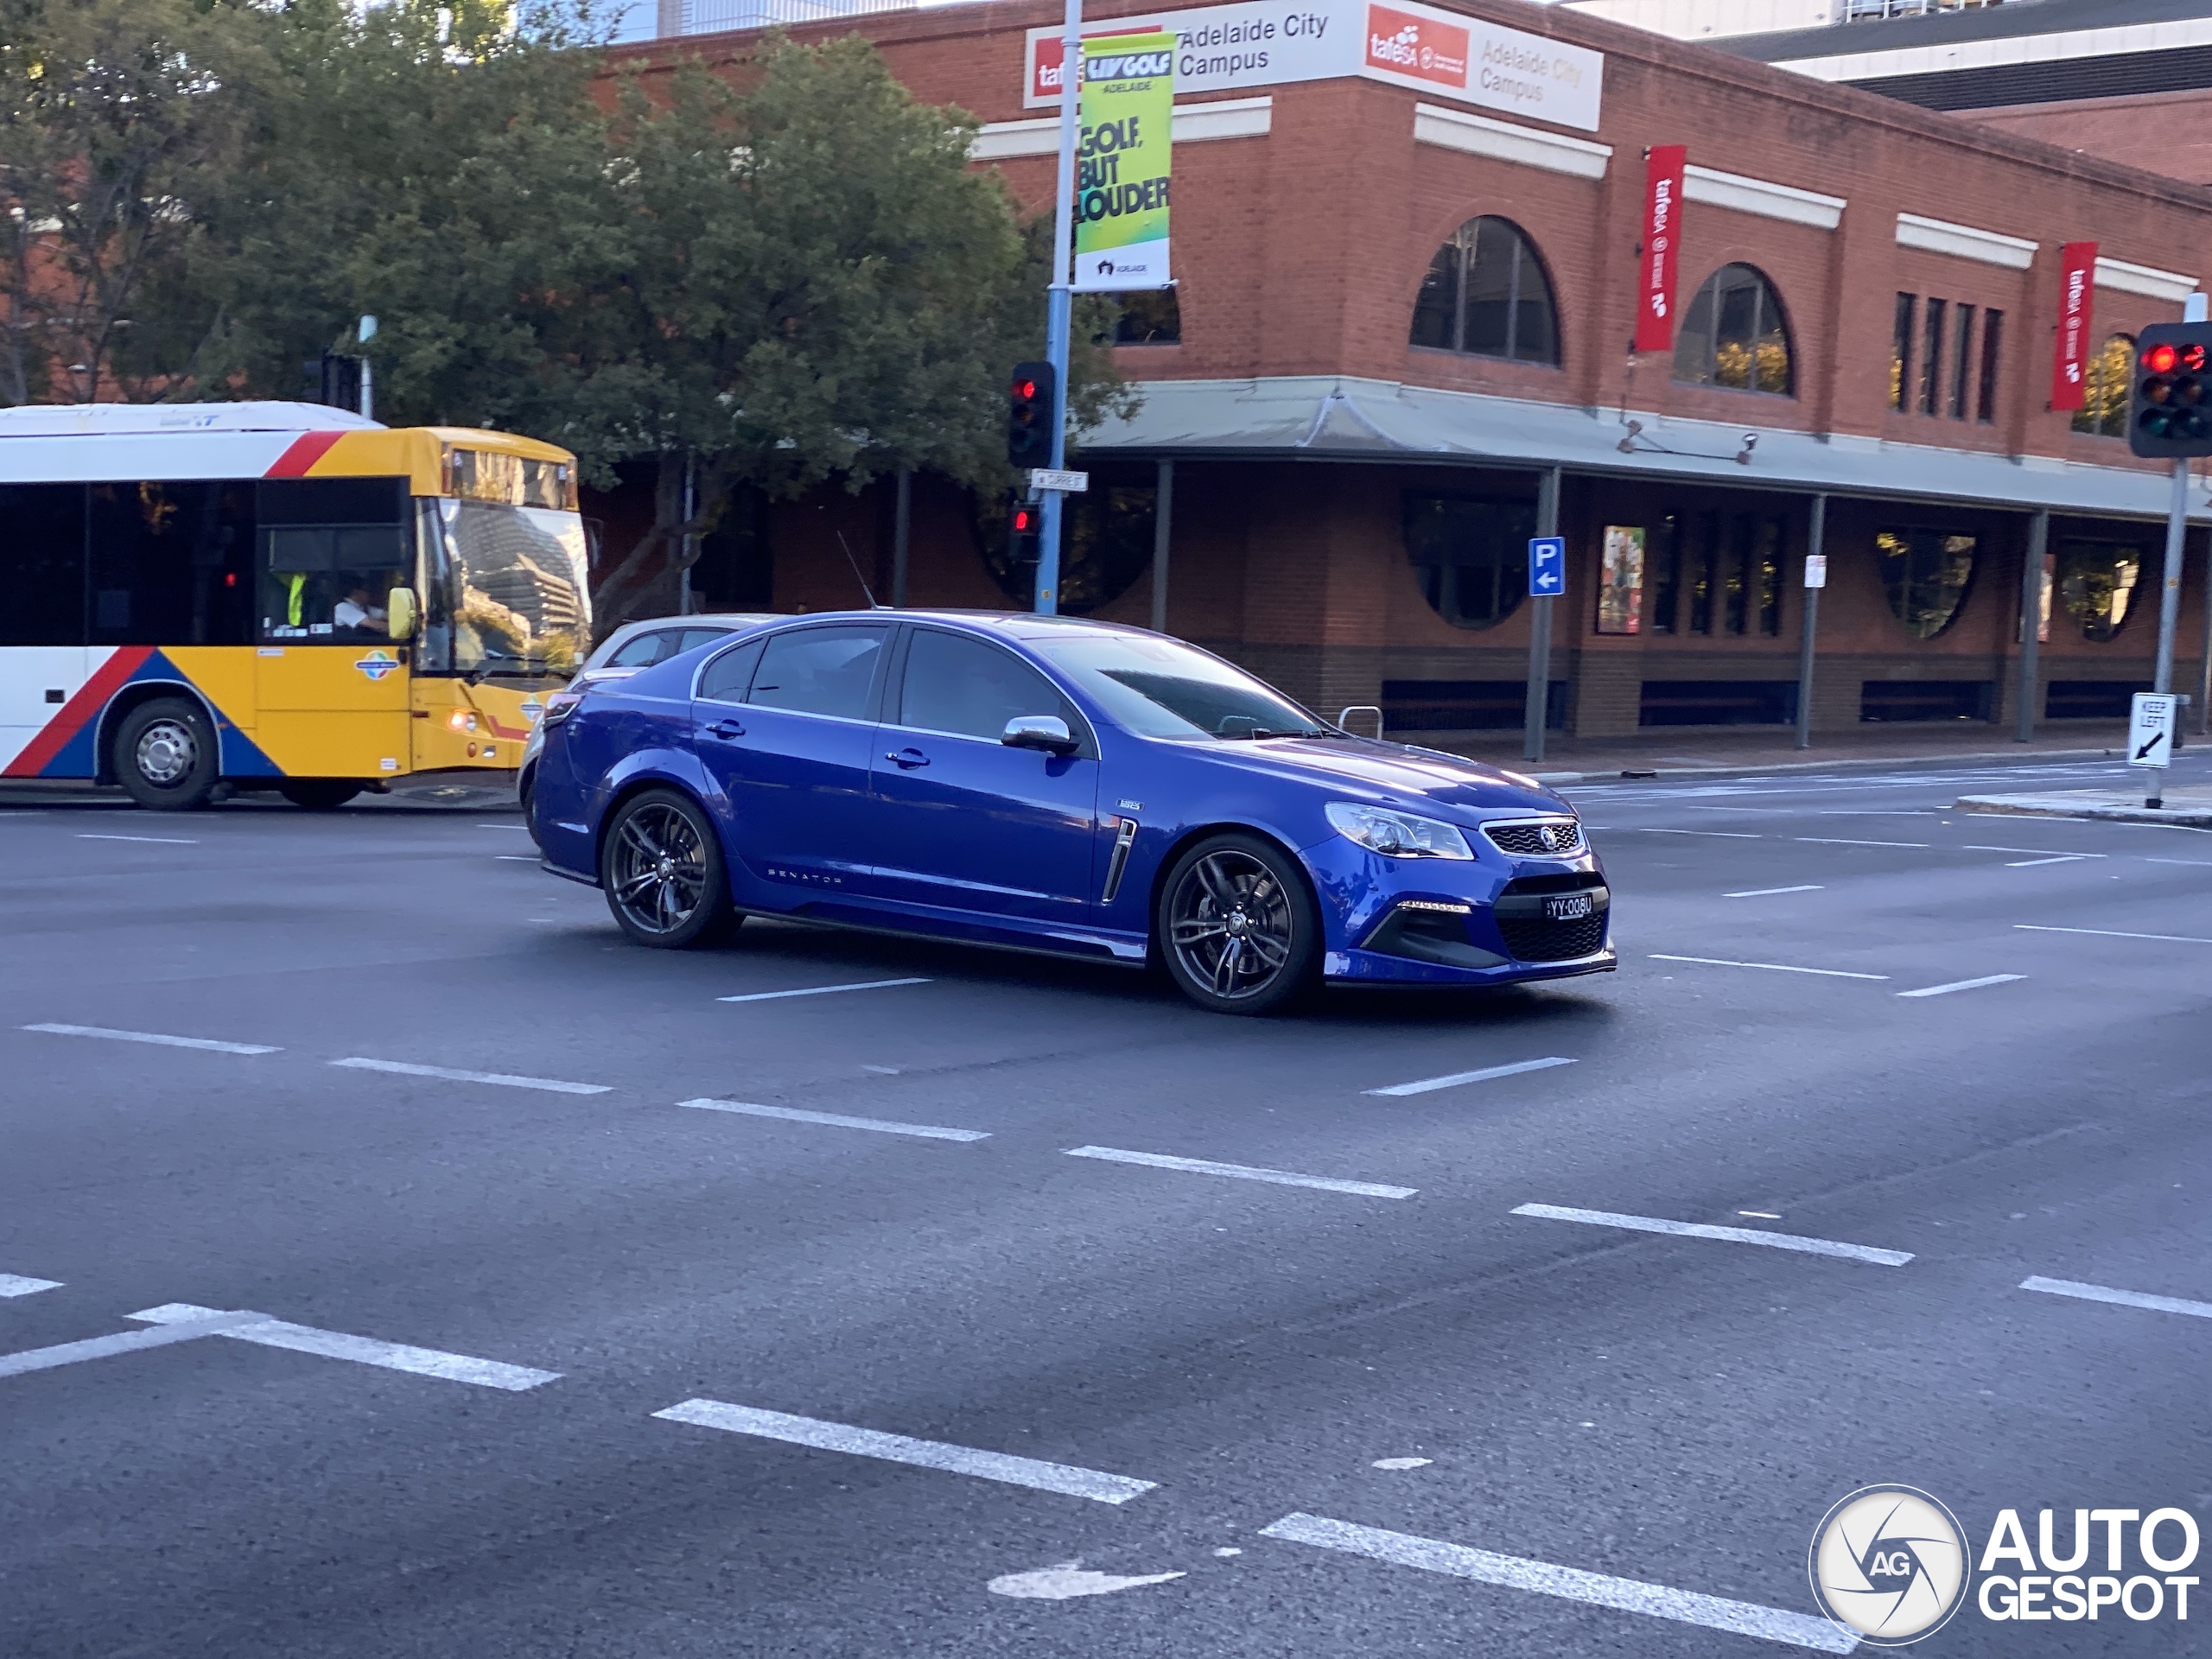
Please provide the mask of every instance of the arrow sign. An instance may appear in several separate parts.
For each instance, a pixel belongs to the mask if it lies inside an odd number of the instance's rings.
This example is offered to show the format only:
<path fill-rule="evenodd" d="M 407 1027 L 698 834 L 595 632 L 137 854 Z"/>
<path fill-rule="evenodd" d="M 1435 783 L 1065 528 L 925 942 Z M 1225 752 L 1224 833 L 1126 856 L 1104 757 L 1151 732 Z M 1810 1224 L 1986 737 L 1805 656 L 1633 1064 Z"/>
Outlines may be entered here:
<path fill-rule="evenodd" d="M 1553 597 L 1563 594 L 1565 590 L 1565 544 L 1562 537 L 1532 537 L 1529 543 L 1529 593 L 1533 597 Z"/>
<path fill-rule="evenodd" d="M 2137 693 L 2132 696 L 2128 760 L 2131 766 L 2152 769 L 2163 769 L 2170 764 L 2177 698 L 2171 695 Z"/>

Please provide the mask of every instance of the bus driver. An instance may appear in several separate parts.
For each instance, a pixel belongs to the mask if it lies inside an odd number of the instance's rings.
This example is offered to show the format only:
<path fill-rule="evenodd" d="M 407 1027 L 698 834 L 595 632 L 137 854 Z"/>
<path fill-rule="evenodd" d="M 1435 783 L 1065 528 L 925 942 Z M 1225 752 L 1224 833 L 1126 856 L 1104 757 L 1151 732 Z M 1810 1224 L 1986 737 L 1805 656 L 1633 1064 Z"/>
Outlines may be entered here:
<path fill-rule="evenodd" d="M 372 605 L 371 591 L 358 582 L 333 608 L 333 623 L 339 627 L 382 633 L 388 632 L 386 611 L 382 607 Z"/>

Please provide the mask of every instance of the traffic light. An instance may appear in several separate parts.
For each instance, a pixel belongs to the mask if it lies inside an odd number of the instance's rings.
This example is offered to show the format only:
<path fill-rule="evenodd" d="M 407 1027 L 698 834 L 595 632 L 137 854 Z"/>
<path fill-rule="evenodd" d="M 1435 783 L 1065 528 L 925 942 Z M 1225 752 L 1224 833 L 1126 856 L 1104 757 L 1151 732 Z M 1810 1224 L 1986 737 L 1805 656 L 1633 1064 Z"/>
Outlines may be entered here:
<path fill-rule="evenodd" d="M 1025 566 L 1033 566 L 1039 562 L 1041 509 L 1036 502 L 1017 499 L 1010 506 L 1008 515 L 1008 542 L 1007 553 L 1009 567 L 1017 571 Z"/>
<path fill-rule="evenodd" d="M 2128 413 L 2128 435 L 2132 452 L 2144 457 L 2191 458 L 2212 455 L 2212 323 L 2154 324 L 2141 330 L 2135 346 Z"/>
<path fill-rule="evenodd" d="M 1049 362 L 1032 361 L 1015 365 L 1009 390 L 1007 454 L 1009 463 L 1021 468 L 1051 467 L 1056 381 L 1054 369 Z"/>

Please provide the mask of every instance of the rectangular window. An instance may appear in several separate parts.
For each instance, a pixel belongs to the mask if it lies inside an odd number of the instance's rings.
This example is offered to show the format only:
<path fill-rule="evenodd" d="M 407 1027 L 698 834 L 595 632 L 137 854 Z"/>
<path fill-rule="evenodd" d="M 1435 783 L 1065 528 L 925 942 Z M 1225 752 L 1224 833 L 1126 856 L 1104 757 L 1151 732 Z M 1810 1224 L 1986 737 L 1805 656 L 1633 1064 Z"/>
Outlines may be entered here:
<path fill-rule="evenodd" d="M 89 642 L 94 645 L 240 645 L 252 643 L 254 486 L 251 482 L 179 482 L 99 483 L 89 489 L 91 607 Z"/>
<path fill-rule="evenodd" d="M 1662 519 L 1647 551 L 1648 578 L 1653 593 L 1648 628 L 1652 633 L 1673 634 L 1676 630 L 1682 561 L 1681 518 L 1672 513 Z"/>
<path fill-rule="evenodd" d="M 2002 334 L 2003 313 L 1991 308 L 1984 311 L 1978 403 L 1978 421 L 1981 423 L 1993 423 L 1996 417 L 1998 373 Z"/>
<path fill-rule="evenodd" d="M 1890 408 L 1901 411 L 1906 409 L 1911 385 L 1916 296 L 1901 291 L 1896 296 L 1891 363 L 1890 372 Z"/>
<path fill-rule="evenodd" d="M 413 582 L 415 559 L 406 479 L 370 478 L 264 480 L 257 486 L 259 554 L 260 637 L 264 642 L 355 644 L 386 639 L 385 610 L 391 588 Z"/>
<path fill-rule="evenodd" d="M 1965 420 L 1969 413 L 1970 391 L 1969 371 L 1975 307 L 1961 302 L 1957 307 L 1948 408 L 1949 417 L 1955 420 Z"/>
<path fill-rule="evenodd" d="M 1947 302 L 1931 296 L 1926 303 L 1924 346 L 1918 385 L 1917 406 L 1921 413 L 1931 415 L 1938 412 L 1941 391 L 1941 376 L 1945 334 Z"/>
<path fill-rule="evenodd" d="M 1647 531 L 1642 527 L 1607 525 L 1604 534 L 1596 631 L 1601 634 L 1635 634 L 1640 632 L 1647 547 Z"/>
<path fill-rule="evenodd" d="M 1719 563 L 1722 519 L 1718 512 L 1698 514 L 1694 523 L 1688 562 L 1690 597 L 1690 632 L 1707 636 L 1713 632 L 1713 601 Z"/>
<path fill-rule="evenodd" d="M 1758 618 L 1758 632 L 1768 637 L 1778 636 L 1780 629 L 1780 601 L 1782 588 L 1782 566 L 1786 534 L 1785 522 L 1777 516 L 1760 519 L 1755 541 L 1754 595 Z"/>
<path fill-rule="evenodd" d="M 1755 518 L 1745 513 L 1732 517 L 1726 577 L 1726 632 L 1741 636 L 1746 632 L 1748 601 L 1753 581 L 1755 556 Z"/>
<path fill-rule="evenodd" d="M 0 489 L 0 645 L 81 646 L 85 642 L 86 487 L 80 484 L 12 484 Z"/>

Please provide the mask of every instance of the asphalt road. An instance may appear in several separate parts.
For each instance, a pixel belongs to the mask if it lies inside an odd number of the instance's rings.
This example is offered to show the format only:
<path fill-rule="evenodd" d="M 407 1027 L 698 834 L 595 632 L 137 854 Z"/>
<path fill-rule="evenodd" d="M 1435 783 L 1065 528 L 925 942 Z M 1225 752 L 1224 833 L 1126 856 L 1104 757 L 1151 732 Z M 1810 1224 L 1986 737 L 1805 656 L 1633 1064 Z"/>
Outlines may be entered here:
<path fill-rule="evenodd" d="M 1997 1510 L 2107 1507 L 2185 1509 L 2210 1535 L 2212 832 L 1972 816 L 1947 809 L 1959 792 L 2116 779 L 2118 766 L 2049 766 L 1590 786 L 1576 793 L 1613 879 L 1621 973 L 1487 997 L 1341 994 L 1292 1019 L 1224 1020 L 1120 971 L 753 923 L 725 950 L 671 957 L 624 945 L 595 893 L 543 875 L 511 815 L 369 805 L 321 816 L 240 803 L 188 817 L 57 801 L 0 810 L 0 1655 L 44 1656 L 1402 1656 L 1731 1657 L 1837 1640 L 1815 1616 L 1806 1549 L 1828 1506 L 1870 1483 L 1920 1486 L 1951 1506 L 1978 1552 Z M 2190 1618 L 1993 1624 L 1970 1606 L 1916 1652 L 2000 1656 L 2208 1652 L 2212 1600 Z"/>

